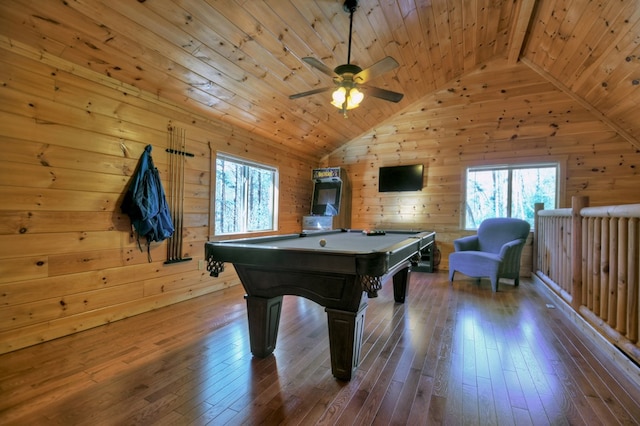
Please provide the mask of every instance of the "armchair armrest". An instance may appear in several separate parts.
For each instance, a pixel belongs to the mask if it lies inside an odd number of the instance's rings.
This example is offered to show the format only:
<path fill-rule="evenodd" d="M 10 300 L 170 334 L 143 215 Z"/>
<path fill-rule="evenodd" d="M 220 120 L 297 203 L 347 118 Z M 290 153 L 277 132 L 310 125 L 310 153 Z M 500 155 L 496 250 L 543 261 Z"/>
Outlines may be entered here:
<path fill-rule="evenodd" d="M 507 242 L 503 245 L 501 249 L 499 254 L 500 258 L 504 259 L 514 251 L 519 249 L 520 245 L 524 244 L 525 241 L 522 239 L 518 239 Z"/>
<path fill-rule="evenodd" d="M 454 240 L 454 245 L 455 251 L 477 251 L 479 246 L 479 240 L 477 235 L 472 235 L 470 236 L 464 237 Z"/>

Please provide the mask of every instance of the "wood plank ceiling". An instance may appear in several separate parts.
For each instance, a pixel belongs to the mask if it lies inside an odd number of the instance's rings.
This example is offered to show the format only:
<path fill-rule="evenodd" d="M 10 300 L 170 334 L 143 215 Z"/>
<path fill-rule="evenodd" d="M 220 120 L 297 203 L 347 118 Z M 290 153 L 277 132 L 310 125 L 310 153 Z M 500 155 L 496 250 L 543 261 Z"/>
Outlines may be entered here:
<path fill-rule="evenodd" d="M 539 0 L 361 0 L 355 15 L 351 61 L 365 69 L 388 55 L 396 59 L 401 66 L 373 80 L 371 85 L 406 94 L 398 105 L 368 96 L 346 119 L 330 103 L 330 92 L 291 100 L 288 95 L 332 85 L 330 77 L 305 64 L 300 58 L 311 55 L 332 68 L 346 62 L 348 53 L 349 15 L 343 9 L 343 0 L 58 0 L 54 1 L 16 0 L 0 4 L 0 40 L 5 46 L 34 45 L 42 55 L 53 55 L 176 103 L 207 117 L 217 118 L 268 137 L 303 154 L 321 158 L 347 142 L 377 126 L 416 101 L 498 56 L 525 63 L 585 106 L 636 146 L 640 146 L 640 116 L 635 109 L 640 101 L 640 49 L 640 0 Z"/>

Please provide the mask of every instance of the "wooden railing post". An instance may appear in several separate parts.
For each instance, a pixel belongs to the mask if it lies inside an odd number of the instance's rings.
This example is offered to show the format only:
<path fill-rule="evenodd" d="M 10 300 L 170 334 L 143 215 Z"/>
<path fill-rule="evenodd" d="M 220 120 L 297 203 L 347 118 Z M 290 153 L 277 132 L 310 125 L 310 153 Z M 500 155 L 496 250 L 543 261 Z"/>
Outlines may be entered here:
<path fill-rule="evenodd" d="M 532 274 L 535 274 L 538 269 L 539 264 L 538 253 L 539 226 L 540 222 L 538 217 L 538 213 L 540 210 L 544 210 L 544 203 L 534 203 L 534 228 L 532 256 Z"/>
<path fill-rule="evenodd" d="M 582 266 L 583 262 L 582 243 L 582 219 L 581 212 L 582 208 L 588 207 L 589 198 L 585 196 L 572 196 L 572 213 L 571 258 L 572 294 L 571 303 L 574 310 L 578 311 L 579 307 L 583 304 L 582 285 Z"/>

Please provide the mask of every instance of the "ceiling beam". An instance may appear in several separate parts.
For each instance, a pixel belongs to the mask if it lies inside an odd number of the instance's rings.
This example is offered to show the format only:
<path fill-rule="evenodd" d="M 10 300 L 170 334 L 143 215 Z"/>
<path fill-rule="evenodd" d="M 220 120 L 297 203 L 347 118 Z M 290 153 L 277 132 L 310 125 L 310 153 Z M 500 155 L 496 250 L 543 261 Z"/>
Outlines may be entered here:
<path fill-rule="evenodd" d="M 508 48 L 508 53 L 507 57 L 509 65 L 514 65 L 519 59 L 521 53 L 525 38 L 532 16 L 536 0 L 522 0 L 517 3 L 515 13 L 515 18 L 510 32 L 510 36 Z"/>

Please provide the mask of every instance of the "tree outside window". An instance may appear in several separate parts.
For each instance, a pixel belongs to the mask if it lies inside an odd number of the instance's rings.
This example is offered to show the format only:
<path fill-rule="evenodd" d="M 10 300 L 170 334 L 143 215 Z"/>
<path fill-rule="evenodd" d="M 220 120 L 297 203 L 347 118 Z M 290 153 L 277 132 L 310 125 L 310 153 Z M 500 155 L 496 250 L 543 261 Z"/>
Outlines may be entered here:
<path fill-rule="evenodd" d="M 477 229 L 484 219 L 496 217 L 511 217 L 523 219 L 529 222 L 533 229 L 535 216 L 534 203 L 544 203 L 545 207 L 551 209 L 556 208 L 556 204 L 558 189 L 558 164 L 534 164 L 527 165 L 473 168 L 467 169 L 466 190 L 465 223 L 465 229 Z"/>
<path fill-rule="evenodd" d="M 216 162 L 215 217 L 215 235 L 275 230 L 277 221 L 277 170 L 272 167 L 246 161 L 223 155 L 218 155 Z"/>

